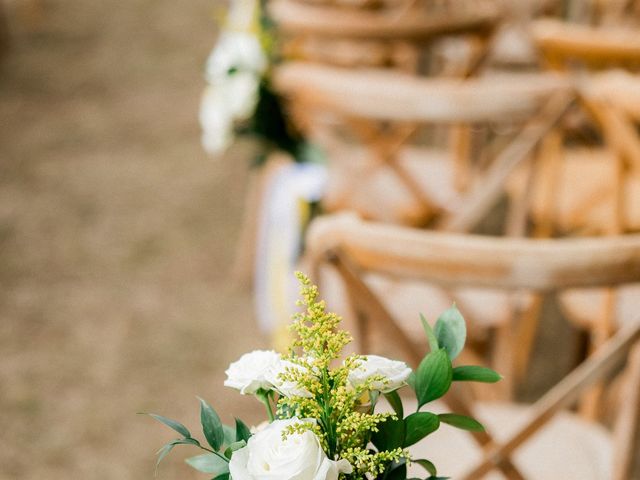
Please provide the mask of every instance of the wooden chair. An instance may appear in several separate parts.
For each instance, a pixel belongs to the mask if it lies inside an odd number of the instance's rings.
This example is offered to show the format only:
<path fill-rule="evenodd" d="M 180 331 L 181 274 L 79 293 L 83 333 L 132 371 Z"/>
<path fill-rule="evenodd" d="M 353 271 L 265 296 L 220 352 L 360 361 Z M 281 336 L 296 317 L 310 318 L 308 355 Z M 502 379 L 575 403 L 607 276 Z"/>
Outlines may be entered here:
<path fill-rule="evenodd" d="M 397 306 L 387 303 L 386 292 L 372 288 L 371 278 L 378 276 L 419 280 L 439 284 L 450 290 L 469 286 L 513 291 L 530 290 L 542 292 L 559 291 L 571 287 L 590 287 L 626 284 L 640 280 L 640 235 L 584 239 L 537 240 L 527 239 L 494 238 L 423 231 L 402 227 L 360 221 L 352 216 L 330 216 L 316 220 L 308 234 L 307 251 L 317 282 L 321 284 L 322 274 L 330 265 L 342 278 L 350 307 L 356 312 L 357 337 L 360 342 L 359 351 L 369 351 L 370 333 L 373 325 L 387 343 L 392 342 L 401 348 L 409 361 L 415 365 L 424 352 L 414 340 L 417 336 L 407 329 L 406 321 L 414 318 L 417 325 L 417 312 L 425 309 L 428 299 L 421 298 L 422 306 L 399 317 Z M 505 460 L 507 455 L 561 407 L 571 403 L 584 388 L 582 379 L 574 390 L 575 375 L 542 401 L 539 418 L 525 429 L 526 434 L 513 433 L 515 440 L 507 438 L 506 445 L 475 473 L 461 478 L 477 478 Z M 500 330 L 496 363 L 505 375 L 507 383 L 513 378 L 510 372 L 513 347 L 517 344 L 518 321 Z M 522 425 L 522 411 L 518 410 L 519 422 L 512 425 Z M 634 323 L 634 342 L 640 333 Z M 507 478 L 527 478 L 521 475 Z"/>
<path fill-rule="evenodd" d="M 353 209 L 366 218 L 421 226 L 439 218 L 442 228 L 462 231 L 472 229 L 502 194 L 506 177 L 520 164 L 526 161 L 530 152 L 567 107 L 572 97 L 571 83 L 559 77 L 523 74 L 464 80 L 418 78 L 412 75 L 377 69 L 349 70 L 307 63 L 288 63 L 278 68 L 273 75 L 275 87 L 288 98 L 294 116 L 310 138 L 327 149 L 332 174 L 328 193 L 323 206 L 331 211 Z M 435 125 L 454 134 L 465 128 L 513 128 L 518 135 L 497 136 L 484 152 L 489 156 L 480 160 L 484 167 L 474 166 L 470 156 L 479 150 L 471 145 L 469 136 L 463 135 L 454 140 L 452 149 L 430 149 L 410 143 L 421 125 Z"/>
<path fill-rule="evenodd" d="M 515 181 L 510 190 L 513 197 L 521 196 L 526 184 L 530 184 L 530 206 L 536 236 L 565 235 L 611 235 L 640 231 L 640 136 L 637 131 L 640 120 L 640 76 L 622 70 L 594 72 L 607 67 L 637 71 L 640 66 L 640 37 L 636 28 L 593 27 L 543 19 L 532 24 L 531 32 L 549 69 L 561 72 L 578 79 L 576 110 L 566 114 L 567 121 L 550 134 L 545 148 L 541 150 L 534 182 L 514 176 Z M 560 296 L 561 305 L 568 318 L 582 328 L 590 327 L 592 348 L 602 343 L 615 329 L 615 318 L 627 318 L 626 312 L 638 310 L 640 288 L 639 284 L 616 289 L 571 290 Z M 588 144 L 587 148 L 566 148 L 564 138 L 573 129 L 572 143 L 576 143 L 576 132 L 602 138 L 601 145 Z"/>
<path fill-rule="evenodd" d="M 375 6 L 368 2 L 304 2 L 293 0 L 278 0 L 270 3 L 269 12 L 279 28 L 284 58 L 309 60 L 345 66 L 390 66 L 412 71 L 425 67 L 425 56 L 437 40 L 450 36 L 470 38 L 468 60 L 456 74 L 469 74 L 481 65 L 494 30 L 501 21 L 502 11 L 496 1 L 448 1 L 429 6 L 429 2 L 412 1 L 378 2 Z"/>

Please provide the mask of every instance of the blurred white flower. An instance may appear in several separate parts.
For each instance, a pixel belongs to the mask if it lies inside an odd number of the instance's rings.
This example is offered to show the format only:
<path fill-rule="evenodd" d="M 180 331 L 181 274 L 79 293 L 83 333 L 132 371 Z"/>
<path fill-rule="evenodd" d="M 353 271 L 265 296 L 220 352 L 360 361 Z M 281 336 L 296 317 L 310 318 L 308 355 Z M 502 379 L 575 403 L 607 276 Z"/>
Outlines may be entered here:
<path fill-rule="evenodd" d="M 261 78 L 267 67 L 267 59 L 258 39 L 255 35 L 247 31 L 225 30 L 220 35 L 217 43 L 207 61 L 206 75 L 209 85 L 203 96 L 200 113 L 200 122 L 203 130 L 202 143 L 207 152 L 214 154 L 224 151 L 233 140 L 234 122 L 249 119 L 254 113 L 258 101 Z M 242 0 L 237 8 L 242 9 Z"/>
<path fill-rule="evenodd" d="M 219 36 L 216 44 L 207 61 L 206 68 L 206 75 L 207 79 L 210 83 L 214 83 L 222 78 L 234 75 L 238 72 L 250 72 L 257 76 L 261 76 L 265 71 L 267 67 L 267 58 L 264 52 L 257 36 L 252 33 L 246 31 L 224 30 Z"/>
<path fill-rule="evenodd" d="M 371 390 L 376 390 L 383 393 L 387 393 L 397 389 L 404 385 L 412 370 L 403 362 L 399 361 L 391 360 L 387 358 L 375 355 L 367 355 L 365 360 L 361 361 L 360 365 L 349 373 L 348 381 L 354 386 L 361 385 L 374 375 L 380 375 L 384 377 L 386 381 L 375 381 L 372 383 Z"/>
<path fill-rule="evenodd" d="M 292 381 L 284 381 L 280 376 L 280 374 L 285 372 L 287 368 L 302 371 L 306 371 L 306 368 L 300 365 L 294 363 L 288 360 L 282 360 L 277 364 L 275 365 L 266 377 L 280 394 L 286 397 L 298 396 L 299 397 L 309 398 L 312 396 L 310 392 L 296 382 Z"/>
<path fill-rule="evenodd" d="M 255 394 L 259 389 L 268 390 L 273 390 L 273 385 L 267 378 L 272 370 L 281 362 L 281 358 L 279 354 L 273 351 L 267 351 L 258 350 L 242 355 L 238 361 L 231 363 L 229 367 L 225 372 L 227 377 L 223 385 L 239 390 L 241 394 Z"/>
<path fill-rule="evenodd" d="M 230 114 L 229 108 L 223 90 L 212 86 L 206 88 L 202 96 L 199 117 L 202 130 L 202 144 L 206 151 L 211 154 L 215 154 L 223 152 L 231 143 L 233 139 L 233 119 Z"/>

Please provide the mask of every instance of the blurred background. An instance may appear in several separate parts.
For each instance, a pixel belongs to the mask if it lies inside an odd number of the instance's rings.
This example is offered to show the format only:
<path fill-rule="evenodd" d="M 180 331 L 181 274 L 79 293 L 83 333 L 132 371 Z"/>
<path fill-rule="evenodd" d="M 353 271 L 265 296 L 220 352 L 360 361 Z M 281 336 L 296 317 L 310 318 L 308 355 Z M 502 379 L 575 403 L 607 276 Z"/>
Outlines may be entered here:
<path fill-rule="evenodd" d="M 215 1 L 43 1 L 31 12 L 27 1 L 2 2 L 10 28 L 10 44 L 0 66 L 0 331 L 0 422 L 1 427 L 0 479 L 66 478 L 121 479 L 154 478 L 154 453 L 172 433 L 135 412 L 156 411 L 198 426 L 197 394 L 209 400 L 228 421 L 239 414 L 251 421 L 261 416 L 250 400 L 222 387 L 224 369 L 243 352 L 267 345 L 255 328 L 250 293 L 230 286 L 229 273 L 239 233 L 248 163 L 241 150 L 224 160 L 213 160 L 202 151 L 197 113 L 204 84 L 204 63 L 216 37 Z M 162 468 L 163 477 L 197 478 L 178 455 Z"/>
<path fill-rule="evenodd" d="M 197 395 L 207 399 L 229 424 L 235 415 L 251 425 L 264 419 L 259 403 L 222 386 L 228 364 L 249 350 L 285 346 L 285 328 L 297 290 L 291 272 L 299 267 L 308 272 L 356 336 L 356 347 L 416 363 L 427 348 L 416 315 L 423 310 L 431 321 L 455 300 L 469 321 L 470 359 L 496 366 L 507 378 L 499 393 L 475 392 L 481 400 L 533 402 L 636 315 L 640 294 L 640 82 L 640 6 L 635 1 L 293 0 L 91 1 L 67 0 L 0 0 L 0 479 L 142 479 L 154 476 L 154 453 L 173 434 L 136 411 L 159 412 L 198 430 Z M 625 423 L 639 422 L 639 368 L 610 389 L 612 401 L 596 388 L 578 410 L 588 423 L 611 426 L 621 398 L 632 407 Z M 479 234 L 489 238 L 497 259 L 512 242 L 528 263 L 523 271 L 514 256 L 504 255 L 505 274 L 474 255 Z M 184 465 L 185 451 L 170 455 L 160 468 L 160 478 L 204 478 Z M 614 478 L 589 463 L 595 454 L 573 458 L 597 479 Z M 598 425 L 595 445 L 610 454 L 609 436 Z M 553 450 L 569 441 L 552 429 L 552 440 L 537 442 Z M 544 251 L 521 239 L 548 239 Z M 603 242 L 562 244 L 559 240 L 587 238 Z M 589 436 L 567 423 L 572 440 Z M 535 464 L 545 465 L 546 454 L 534 449 Z"/>

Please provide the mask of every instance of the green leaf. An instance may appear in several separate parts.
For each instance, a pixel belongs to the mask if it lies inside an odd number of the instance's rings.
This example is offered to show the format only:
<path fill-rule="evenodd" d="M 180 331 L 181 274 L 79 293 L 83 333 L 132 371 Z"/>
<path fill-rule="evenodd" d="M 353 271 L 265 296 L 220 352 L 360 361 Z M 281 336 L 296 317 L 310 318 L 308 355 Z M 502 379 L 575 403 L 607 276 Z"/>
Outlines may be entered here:
<path fill-rule="evenodd" d="M 165 445 L 157 452 L 158 458 L 156 462 L 156 469 L 164 458 L 169 454 L 173 447 L 177 445 L 184 444 L 194 445 L 200 447 L 199 443 L 196 439 L 190 438 L 183 438 L 181 439 L 177 439 L 170 442 Z"/>
<path fill-rule="evenodd" d="M 466 430 L 471 431 L 485 431 L 484 427 L 481 423 L 470 417 L 457 414 L 449 413 L 447 414 L 442 414 L 438 415 L 441 422 L 448 424 L 457 428 Z"/>
<path fill-rule="evenodd" d="M 451 385 L 452 379 L 452 368 L 451 361 L 447 353 L 444 349 L 427 354 L 420 364 L 416 373 L 415 386 L 415 390 L 418 403 L 418 409 L 427 403 L 441 397 L 447 392 Z"/>
<path fill-rule="evenodd" d="M 463 349 L 466 339 L 466 326 L 464 318 L 454 304 L 454 305 L 441 314 L 437 320 L 434 329 L 435 336 L 440 347 L 446 350 L 451 360 L 455 359 Z"/>
<path fill-rule="evenodd" d="M 224 439 L 223 444 L 228 446 L 236 441 L 236 430 L 235 428 L 225 424 L 224 423 L 222 427 L 223 429 Z"/>
<path fill-rule="evenodd" d="M 430 350 L 432 352 L 436 351 L 440 349 L 436 336 L 433 330 L 422 313 L 420 313 L 420 319 L 427 338 Z"/>
<path fill-rule="evenodd" d="M 236 428 L 235 433 L 235 440 L 238 441 L 243 440 L 247 442 L 251 436 L 250 429 L 240 419 L 236 418 L 235 421 Z"/>
<path fill-rule="evenodd" d="M 191 434 L 185 426 L 178 422 L 174 420 L 155 414 L 142 412 L 141 414 L 150 416 L 158 421 L 171 428 L 182 435 L 186 438 L 190 438 Z"/>
<path fill-rule="evenodd" d="M 156 472 L 157 474 L 157 469 L 162 460 L 168 455 L 175 445 L 171 443 L 169 443 L 165 445 L 157 452 L 158 457 L 156 463 Z"/>
<path fill-rule="evenodd" d="M 406 463 L 403 461 L 399 462 L 393 462 L 384 475 L 383 480 L 406 480 L 407 476 L 407 472 Z"/>
<path fill-rule="evenodd" d="M 372 443 L 377 447 L 379 451 L 387 450 L 391 450 L 402 447 L 405 439 L 405 424 L 402 419 L 396 419 L 388 418 L 378 426 L 378 432 L 374 432 L 372 436 Z"/>
<path fill-rule="evenodd" d="M 227 447 L 224 453 L 224 456 L 229 459 L 230 459 L 234 451 L 235 451 L 246 446 L 246 442 L 243 440 L 241 440 L 233 443 Z"/>
<path fill-rule="evenodd" d="M 435 476 L 437 475 L 437 471 L 435 466 L 431 461 L 424 459 L 418 459 L 416 460 L 412 459 L 411 462 L 419 465 L 423 467 L 431 476 Z"/>
<path fill-rule="evenodd" d="M 435 431 L 439 428 L 440 422 L 438 415 L 427 412 L 417 412 L 410 415 L 404 420 L 405 426 L 405 438 L 403 447 L 409 447 Z"/>
<path fill-rule="evenodd" d="M 412 371 L 406 381 L 406 382 L 411 389 L 415 391 L 416 383 L 416 375 L 415 371 Z"/>
<path fill-rule="evenodd" d="M 229 472 L 228 462 L 217 455 L 212 453 L 203 454 L 188 458 L 184 461 L 193 468 L 201 472 L 213 474 L 217 475 L 224 474 Z"/>
<path fill-rule="evenodd" d="M 213 478 L 212 480 L 230 480 L 230 473 L 224 473 Z"/>
<path fill-rule="evenodd" d="M 487 383 L 494 383 L 501 380 L 503 377 L 492 369 L 480 366 L 458 366 L 453 369 L 453 381 L 471 381 Z"/>
<path fill-rule="evenodd" d="M 201 423 L 205 437 L 210 446 L 215 450 L 219 450 L 224 442 L 224 430 L 222 424 L 218 415 L 208 403 L 200 397 L 199 399 L 201 406 Z"/>
<path fill-rule="evenodd" d="M 403 411 L 403 406 L 402 401 L 397 391 L 393 391 L 388 393 L 384 394 L 385 397 L 393 409 L 399 419 L 403 419 L 404 416 Z"/>

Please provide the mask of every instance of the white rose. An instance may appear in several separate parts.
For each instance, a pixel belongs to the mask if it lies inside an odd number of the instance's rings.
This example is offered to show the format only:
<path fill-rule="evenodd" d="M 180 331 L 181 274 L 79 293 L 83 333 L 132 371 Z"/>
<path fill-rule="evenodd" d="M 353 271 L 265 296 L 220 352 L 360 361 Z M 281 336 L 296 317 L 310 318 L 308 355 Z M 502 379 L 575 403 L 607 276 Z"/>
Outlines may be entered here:
<path fill-rule="evenodd" d="M 310 398 L 312 396 L 310 392 L 296 382 L 287 380 L 288 381 L 283 380 L 280 376 L 287 368 L 302 371 L 306 371 L 306 368 L 298 364 L 296 364 L 288 360 L 281 360 L 278 364 L 273 367 L 266 377 L 274 386 L 277 391 L 282 395 L 286 397 L 297 396 L 306 398 Z"/>
<path fill-rule="evenodd" d="M 340 473 L 352 473 L 352 468 L 348 461 L 343 459 L 337 462 L 329 459 L 323 450 L 316 435 L 310 431 L 300 433 L 290 434 L 283 441 L 282 434 L 284 429 L 290 425 L 300 423 L 300 419 L 294 418 L 286 420 L 276 420 L 267 427 L 251 437 L 246 446 L 234 452 L 229 465 L 232 480 L 337 480 Z"/>
<path fill-rule="evenodd" d="M 386 393 L 397 389 L 404 385 L 412 370 L 403 362 L 392 360 L 376 355 L 367 355 L 365 360 L 361 361 L 360 365 L 349 373 L 349 381 L 354 387 L 363 384 L 370 377 L 376 375 L 381 375 L 386 378 L 386 382 L 374 381 L 371 389 Z"/>
<path fill-rule="evenodd" d="M 267 67 L 267 59 L 259 40 L 254 34 L 247 32 L 231 30 L 225 30 L 220 35 L 216 44 L 207 61 L 206 70 L 206 76 L 209 83 L 214 83 L 219 80 L 234 74 L 234 72 L 251 72 L 259 76 L 263 74 Z"/>
<path fill-rule="evenodd" d="M 244 120 L 253 115 L 258 100 L 259 94 L 260 77 L 252 72 L 240 71 L 215 84 L 222 90 L 226 103 L 226 107 L 234 120 Z"/>
<path fill-rule="evenodd" d="M 206 151 L 212 154 L 221 153 L 229 146 L 233 139 L 233 119 L 230 114 L 224 94 L 223 90 L 213 87 L 208 87 L 203 94 L 201 102 L 199 117 L 202 129 L 202 144 Z"/>
<path fill-rule="evenodd" d="M 269 390 L 273 389 L 273 385 L 267 378 L 272 369 L 281 361 L 280 355 L 273 351 L 262 351 L 258 350 L 243 355 L 238 361 L 232 363 L 226 371 L 227 378 L 223 385 L 240 390 L 240 394 L 254 394 L 260 389 Z"/>

